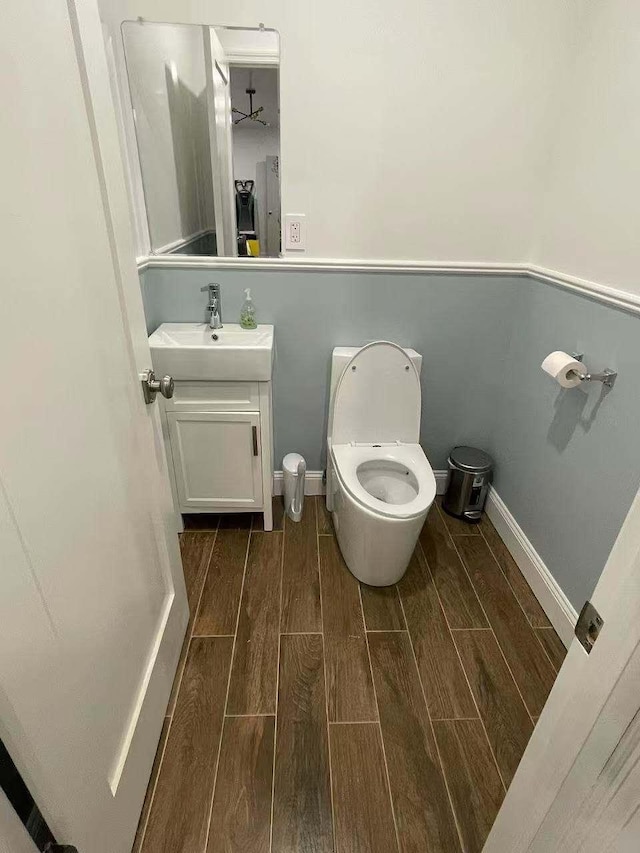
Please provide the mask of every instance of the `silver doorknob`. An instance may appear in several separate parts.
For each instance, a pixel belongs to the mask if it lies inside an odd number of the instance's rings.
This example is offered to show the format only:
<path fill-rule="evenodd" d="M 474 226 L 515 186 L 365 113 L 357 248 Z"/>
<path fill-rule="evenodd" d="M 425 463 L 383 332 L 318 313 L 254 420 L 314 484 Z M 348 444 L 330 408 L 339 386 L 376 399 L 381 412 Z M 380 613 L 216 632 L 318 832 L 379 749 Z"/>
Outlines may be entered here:
<path fill-rule="evenodd" d="M 165 398 L 169 399 L 173 396 L 174 390 L 174 381 L 172 377 L 167 375 L 157 380 L 152 369 L 147 369 L 141 376 L 141 381 L 145 403 L 149 404 L 154 402 L 157 393 L 160 392 Z"/>

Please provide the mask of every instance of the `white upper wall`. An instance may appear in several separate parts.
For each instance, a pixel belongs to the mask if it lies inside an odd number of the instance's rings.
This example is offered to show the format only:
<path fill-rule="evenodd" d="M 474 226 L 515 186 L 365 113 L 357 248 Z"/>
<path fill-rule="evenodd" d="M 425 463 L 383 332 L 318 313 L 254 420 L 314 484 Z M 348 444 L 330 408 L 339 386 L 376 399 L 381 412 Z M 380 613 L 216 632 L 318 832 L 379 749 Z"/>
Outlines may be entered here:
<path fill-rule="evenodd" d="M 100 0 L 110 32 L 117 32 L 121 20 L 142 16 L 154 20 L 274 27 L 281 33 L 281 163 L 283 212 L 307 213 L 308 257 L 477 262 L 525 262 L 640 294 L 640 241 L 637 236 L 640 207 L 640 111 L 637 104 L 640 75 L 640 4 L 635 0 L 486 0 L 400 0 L 392 6 L 379 2 L 326 0 L 321 4 L 293 4 L 285 0 L 217 0 L 214 11 L 206 0 Z"/>
<path fill-rule="evenodd" d="M 279 132 L 277 127 L 273 127 L 258 129 L 249 128 L 245 130 L 241 125 L 233 128 L 233 160 L 234 178 L 244 180 L 256 180 L 256 167 L 258 162 L 264 161 L 267 156 L 279 156 Z"/>
<path fill-rule="evenodd" d="M 281 166 L 283 211 L 307 214 L 307 257 L 444 261 L 517 262 L 526 258 L 531 246 L 532 218 L 544 164 L 550 105 L 563 59 L 563 43 L 573 27 L 575 4 L 553 0 L 399 0 L 395 3 L 333 0 L 294 4 L 286 0 L 113 0 L 102 0 L 102 17 L 113 35 L 122 20 L 141 16 L 149 20 L 257 27 L 260 22 L 281 32 Z"/>
<path fill-rule="evenodd" d="M 577 50 L 558 95 L 557 118 L 552 131 L 553 144 L 545 190 L 537 220 L 537 233 L 530 259 L 536 264 L 599 283 L 640 294 L 640 130 L 640 3 L 636 0 L 584 0 L 584 15 L 576 34 Z"/>

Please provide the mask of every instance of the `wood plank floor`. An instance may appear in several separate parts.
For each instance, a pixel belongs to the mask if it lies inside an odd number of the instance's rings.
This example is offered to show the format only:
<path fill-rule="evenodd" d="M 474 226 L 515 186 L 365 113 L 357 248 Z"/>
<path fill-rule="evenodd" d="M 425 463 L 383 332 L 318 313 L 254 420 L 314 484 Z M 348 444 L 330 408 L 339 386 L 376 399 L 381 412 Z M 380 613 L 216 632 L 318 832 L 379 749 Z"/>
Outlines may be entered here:
<path fill-rule="evenodd" d="M 271 716 L 249 716 L 245 717 L 227 717 L 225 721 L 218 767 L 218 772 L 221 783 L 216 785 L 208 839 L 207 853 L 225 853 L 229 850 L 237 850 L 246 853 L 269 853 L 270 837 L 270 816 L 275 718 Z"/>
<path fill-rule="evenodd" d="M 359 853 L 395 853 L 398 849 L 396 833 L 379 727 L 375 723 L 330 725 L 331 755 L 333 779 L 336 849 Z M 363 781 L 366 780 L 367 796 L 362 796 Z"/>
<path fill-rule="evenodd" d="M 344 564 L 323 499 L 307 497 L 303 519 L 298 525 L 283 517 L 281 500 L 274 498 L 274 532 L 264 533 L 261 515 L 211 515 L 186 517 L 181 546 L 191 617 L 135 842 L 134 853 L 438 853 L 480 852 L 564 657 L 564 647 L 488 518 L 473 527 L 445 516 L 437 502 L 432 508 L 406 575 L 396 587 L 380 589 L 358 584 Z"/>
<path fill-rule="evenodd" d="M 273 851 L 284 853 L 295 850 L 304 850 L 313 853 L 330 853 L 333 849 L 333 835 L 324 667 L 323 638 L 321 634 L 281 635 L 277 741 L 275 767 L 273 821 Z"/>
<path fill-rule="evenodd" d="M 321 594 L 323 610 L 323 627 L 325 643 L 325 663 L 327 675 L 327 697 L 330 722 L 346 722 L 373 721 L 377 719 L 377 714 L 370 668 L 358 580 L 346 570 L 336 541 L 333 536 L 323 535 L 319 537 L 321 577 Z"/>
<path fill-rule="evenodd" d="M 251 534 L 245 572 L 244 586 L 240 607 L 227 704 L 227 714 L 275 714 L 278 659 L 279 617 L 282 555 L 282 532 Z"/>

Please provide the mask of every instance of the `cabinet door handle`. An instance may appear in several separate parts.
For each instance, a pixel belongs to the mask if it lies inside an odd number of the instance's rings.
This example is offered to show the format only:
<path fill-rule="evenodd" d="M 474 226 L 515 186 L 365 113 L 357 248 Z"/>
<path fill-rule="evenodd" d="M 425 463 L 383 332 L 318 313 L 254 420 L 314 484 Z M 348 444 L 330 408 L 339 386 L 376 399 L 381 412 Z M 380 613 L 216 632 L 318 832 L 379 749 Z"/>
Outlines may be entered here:
<path fill-rule="evenodd" d="M 253 455 L 258 457 L 258 433 L 257 426 L 252 426 Z"/>

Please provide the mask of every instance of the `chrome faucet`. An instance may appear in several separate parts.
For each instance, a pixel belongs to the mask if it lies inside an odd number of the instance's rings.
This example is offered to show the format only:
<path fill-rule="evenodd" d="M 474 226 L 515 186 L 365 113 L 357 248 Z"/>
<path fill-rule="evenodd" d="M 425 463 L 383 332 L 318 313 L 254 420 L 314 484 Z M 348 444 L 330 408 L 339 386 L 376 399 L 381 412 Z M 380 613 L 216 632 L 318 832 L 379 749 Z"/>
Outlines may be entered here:
<path fill-rule="evenodd" d="M 210 314 L 209 326 L 213 329 L 218 329 L 223 328 L 220 291 L 220 285 L 216 283 L 211 283 L 201 288 L 202 292 L 208 291 L 209 299 L 209 303 L 207 309 Z"/>

